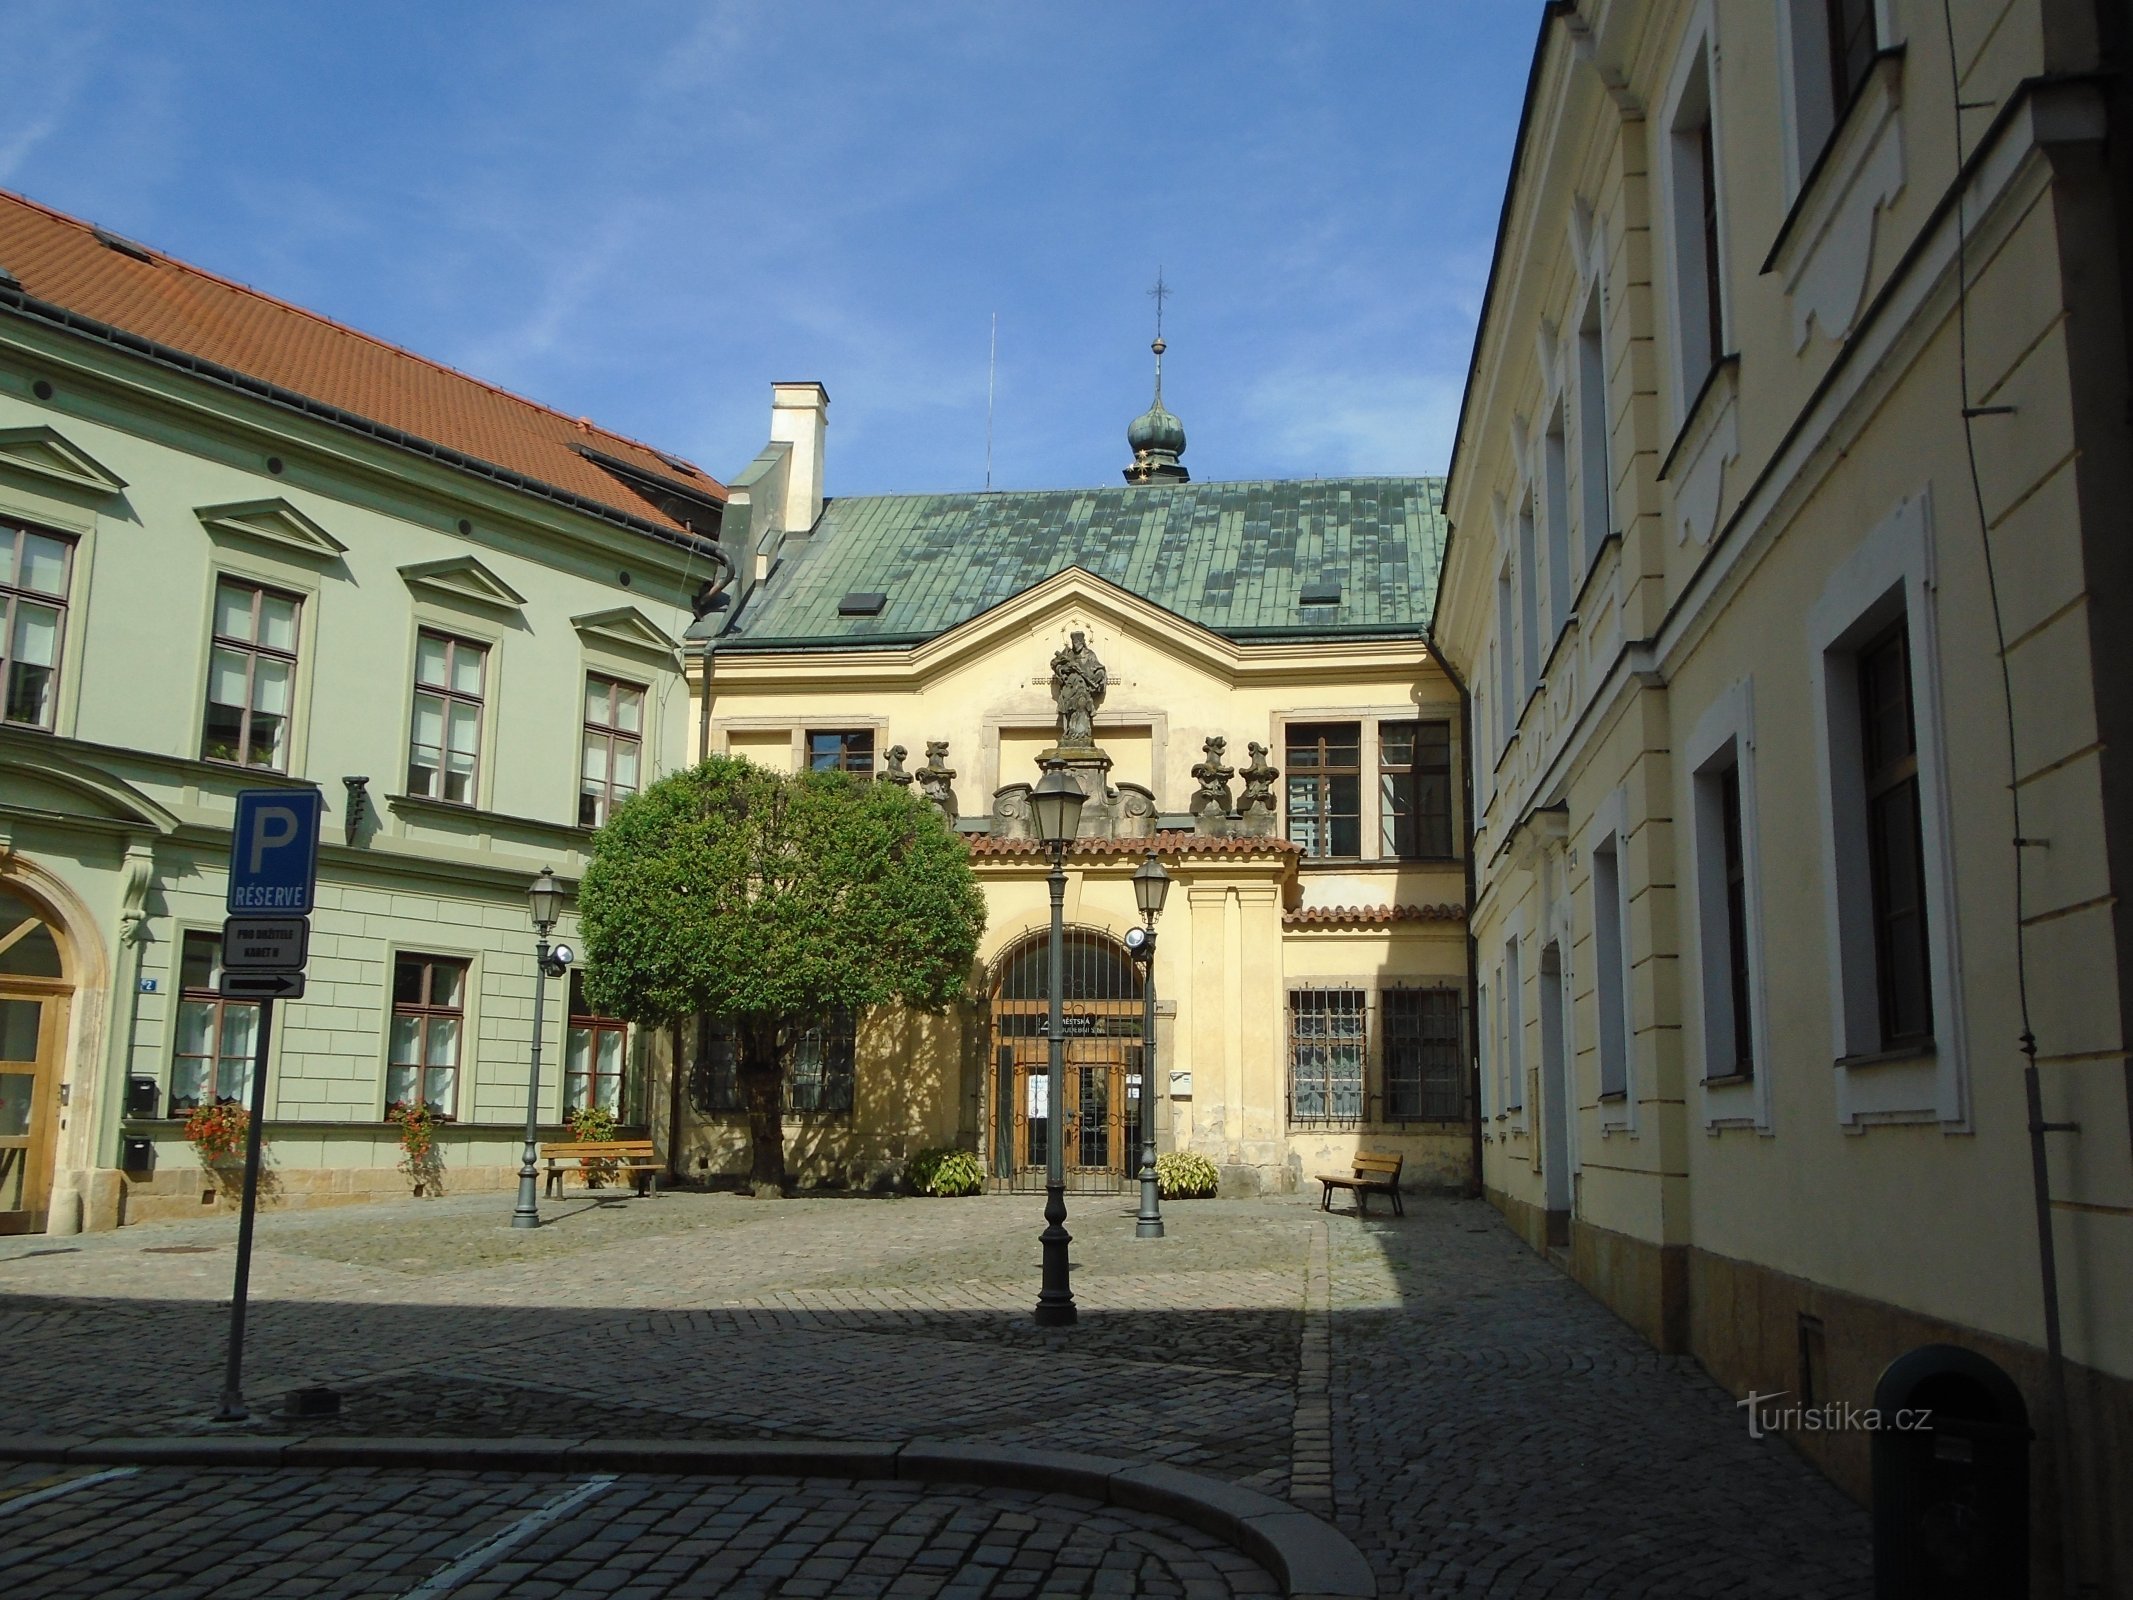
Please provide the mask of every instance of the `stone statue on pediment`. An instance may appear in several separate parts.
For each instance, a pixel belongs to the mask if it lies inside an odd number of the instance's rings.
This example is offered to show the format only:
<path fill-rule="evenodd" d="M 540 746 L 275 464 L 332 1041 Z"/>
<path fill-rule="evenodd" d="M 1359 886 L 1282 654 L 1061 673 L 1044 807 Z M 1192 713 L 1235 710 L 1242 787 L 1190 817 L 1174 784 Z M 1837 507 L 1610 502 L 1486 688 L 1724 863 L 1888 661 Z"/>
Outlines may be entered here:
<path fill-rule="evenodd" d="M 908 748 L 901 744 L 891 745 L 886 754 L 886 766 L 881 776 L 882 780 L 908 788 L 915 782 L 913 775 L 906 770 L 905 763 L 908 756 Z"/>
<path fill-rule="evenodd" d="M 1251 834 L 1272 833 L 1277 807 L 1273 786 L 1280 774 L 1267 760 L 1268 746 L 1254 740 L 1248 744 L 1249 764 L 1240 772 L 1245 786 L 1237 805 L 1241 831 Z"/>
<path fill-rule="evenodd" d="M 1060 720 L 1059 748 L 1093 748 L 1093 718 L 1105 697 L 1107 682 L 1107 670 L 1089 646 L 1084 632 L 1072 632 L 1069 645 L 1056 652 L 1051 659 L 1051 689 Z"/>
<path fill-rule="evenodd" d="M 958 804 L 952 785 L 957 772 L 945 764 L 950 744 L 945 740 L 928 741 L 926 764 L 915 773 L 921 796 L 951 828 L 958 819 Z"/>
<path fill-rule="evenodd" d="M 1203 741 L 1203 760 L 1191 767 L 1191 774 L 1200 784 L 1191 801 L 1191 809 L 1196 818 L 1226 819 L 1232 808 L 1231 781 L 1236 770 L 1225 762 L 1226 738 L 1218 735 L 1209 737 Z"/>

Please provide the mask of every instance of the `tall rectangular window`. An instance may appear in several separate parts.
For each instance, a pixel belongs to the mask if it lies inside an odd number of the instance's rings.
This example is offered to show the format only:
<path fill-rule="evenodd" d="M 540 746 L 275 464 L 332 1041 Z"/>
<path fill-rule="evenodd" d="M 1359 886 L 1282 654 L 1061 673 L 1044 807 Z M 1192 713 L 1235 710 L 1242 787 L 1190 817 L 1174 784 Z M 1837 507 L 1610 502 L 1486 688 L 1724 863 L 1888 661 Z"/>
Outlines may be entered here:
<path fill-rule="evenodd" d="M 426 631 L 419 634 L 407 787 L 409 794 L 470 806 L 476 802 L 478 761 L 483 719 L 486 646 L 462 639 Z"/>
<path fill-rule="evenodd" d="M 1560 397 L 1553 408 L 1543 440 L 1543 486 L 1545 506 L 1549 595 L 1548 635 L 1551 639 L 1560 635 L 1569 620 L 1575 588 L 1569 520 L 1568 473 L 1565 410 Z"/>
<path fill-rule="evenodd" d="M 1741 801 L 1741 770 L 1737 762 L 1718 774 L 1725 887 L 1727 954 L 1726 972 L 1731 1008 L 1732 1071 L 1741 1076 L 1751 1076 L 1755 1068 L 1750 1002 L 1752 985 L 1749 964 L 1746 860 Z"/>
<path fill-rule="evenodd" d="M 1677 322 L 1674 330 L 1680 354 L 1681 405 L 1684 413 L 1725 351 L 1719 190 L 1709 52 L 1701 46 L 1676 106 L 1671 127 L 1671 225 Z"/>
<path fill-rule="evenodd" d="M 644 694 L 642 686 L 595 674 L 586 679 L 582 738 L 581 783 L 578 822 L 581 827 L 603 827 L 616 803 L 636 792 L 641 782 Z"/>
<path fill-rule="evenodd" d="M 1624 958 L 1626 913 L 1617 840 L 1613 835 L 1591 852 L 1595 975 L 1597 992 L 1599 1077 L 1601 1099 L 1628 1096 L 1627 972 Z"/>
<path fill-rule="evenodd" d="M 73 547 L 70 541 L 36 530 L 0 521 L 0 694 L 0 722 L 48 730 L 54 724 L 58 675 Z"/>
<path fill-rule="evenodd" d="M 1857 663 L 1877 989 L 1882 1049 L 1895 1049 L 1930 1042 L 1933 1034 L 1918 767 L 1908 630 L 1902 617 L 1859 649 Z"/>
<path fill-rule="evenodd" d="M 212 641 L 201 752 L 202 759 L 286 772 L 289 723 L 295 676 L 300 606 L 299 598 L 238 579 L 219 579 L 214 604 Z"/>
<path fill-rule="evenodd" d="M 1356 1123 L 1364 1119 L 1364 1071 L 1367 1048 L 1367 990 L 1342 988 L 1292 990 L 1289 997 L 1289 1119 L 1292 1124 Z"/>
<path fill-rule="evenodd" d="M 1823 0 L 1828 39 L 1828 61 L 1834 121 L 1840 121 L 1870 74 L 1877 48 L 1873 0 Z"/>
<path fill-rule="evenodd" d="M 586 998 L 582 968 L 572 968 L 569 980 L 565 1056 L 565 1109 L 598 1108 L 609 1112 L 620 1122 L 638 1121 L 637 1096 L 630 1091 L 626 1022 L 597 1013 Z"/>
<path fill-rule="evenodd" d="M 1384 1038 L 1384 1115 L 1388 1121 L 1460 1121 L 1466 1116 L 1466 1075 L 1461 1053 L 1461 997 L 1458 989 L 1444 987 L 1423 989 L 1388 989 L 1381 992 Z"/>
<path fill-rule="evenodd" d="M 1583 562 L 1589 570 L 1611 532 L 1611 496 L 1602 291 L 1596 282 L 1588 297 L 1578 337 L 1578 448 Z"/>
<path fill-rule="evenodd" d="M 847 1008 L 836 1008 L 807 1028 L 797 1031 L 792 1039 L 785 1082 L 786 1109 L 798 1112 L 849 1113 L 852 1109 L 855 1072 L 856 1013 Z"/>
<path fill-rule="evenodd" d="M 1524 1068 L 1524 1042 L 1522 1008 L 1522 980 L 1519 941 L 1513 940 L 1507 943 L 1501 1004 L 1504 1010 L 1504 1064 L 1505 1084 L 1504 1107 L 1511 1112 L 1523 1112 Z"/>
<path fill-rule="evenodd" d="M 1514 581 L 1510 564 L 1507 560 L 1499 570 L 1497 585 L 1497 638 L 1491 647 L 1496 669 L 1499 755 L 1517 728 L 1521 707 L 1517 687 Z"/>
<path fill-rule="evenodd" d="M 870 729 L 852 730 L 811 730 L 806 734 L 808 766 L 813 771 L 844 771 L 870 777 L 875 771 L 874 731 Z"/>
<path fill-rule="evenodd" d="M 1358 858 L 1361 852 L 1361 724 L 1290 724 L 1286 739 L 1286 784 L 1289 839 L 1300 846 L 1305 857 Z"/>
<path fill-rule="evenodd" d="M 445 1119 L 456 1115 L 468 964 L 463 960 L 410 954 L 397 957 L 394 969 L 393 1002 L 388 1043 L 387 1104 L 426 1104 Z"/>
<path fill-rule="evenodd" d="M 1542 656 L 1539 615 L 1539 573 L 1533 500 L 1529 491 L 1517 515 L 1517 549 L 1519 600 L 1520 658 L 1523 671 L 1520 689 L 1520 706 L 1531 696 L 1540 679 Z"/>
<path fill-rule="evenodd" d="M 170 1116 L 181 1116 L 205 1104 L 232 1101 L 249 1104 L 260 1007 L 255 1003 L 223 1000 L 219 994 L 220 936 L 211 932 L 188 932 L 183 937 L 180 959 L 180 990 L 168 1109 Z"/>
<path fill-rule="evenodd" d="M 1404 721 L 1379 723 L 1380 792 L 1379 796 L 1380 854 L 1385 857 L 1442 859 L 1453 855 L 1450 724 L 1446 721 Z"/>

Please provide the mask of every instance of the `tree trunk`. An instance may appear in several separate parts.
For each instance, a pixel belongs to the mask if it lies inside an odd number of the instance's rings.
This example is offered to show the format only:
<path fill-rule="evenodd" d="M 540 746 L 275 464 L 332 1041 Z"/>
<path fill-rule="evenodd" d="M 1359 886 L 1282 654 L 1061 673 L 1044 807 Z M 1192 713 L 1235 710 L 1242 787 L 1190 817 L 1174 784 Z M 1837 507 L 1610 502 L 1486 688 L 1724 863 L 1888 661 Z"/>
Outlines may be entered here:
<path fill-rule="evenodd" d="M 684 1053 L 685 1036 L 683 1018 L 676 1017 L 669 1022 L 669 1094 L 667 1132 L 668 1179 L 677 1185 L 687 1180 L 686 1157 L 683 1134 L 686 1105 L 686 1069 Z"/>
<path fill-rule="evenodd" d="M 787 1178 L 784 1155 L 782 1121 L 782 1076 L 778 1054 L 778 1031 L 775 1025 L 750 1026 L 743 1031 L 740 1070 L 743 1092 L 748 1108 L 752 1149 L 750 1183 L 757 1197 L 783 1196 Z"/>

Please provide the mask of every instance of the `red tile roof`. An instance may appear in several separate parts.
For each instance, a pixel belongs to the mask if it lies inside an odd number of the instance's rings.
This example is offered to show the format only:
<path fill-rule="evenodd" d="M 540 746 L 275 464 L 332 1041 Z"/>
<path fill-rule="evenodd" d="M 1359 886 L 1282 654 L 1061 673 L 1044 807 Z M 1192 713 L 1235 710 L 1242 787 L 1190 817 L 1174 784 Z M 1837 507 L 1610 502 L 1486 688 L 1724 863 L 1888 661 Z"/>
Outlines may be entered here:
<path fill-rule="evenodd" d="M 1283 921 L 1285 927 L 1349 927 L 1374 926 L 1404 921 L 1464 921 L 1465 909 L 1453 903 L 1423 906 L 1410 905 L 1371 907 L 1348 906 L 1311 908 L 1284 914 Z"/>
<path fill-rule="evenodd" d="M 679 532 L 684 525 L 580 452 L 583 446 L 700 498 L 723 503 L 725 487 L 691 464 L 508 392 L 297 306 L 115 236 L 17 195 L 0 190 L 0 266 L 29 298 L 313 401 L 643 522 Z M 8 303 L 5 278 L 0 277 L 0 307 Z"/>
<path fill-rule="evenodd" d="M 1283 837 L 1215 837 L 1183 832 L 1163 832 L 1147 838 L 1085 839 L 1074 842 L 1067 855 L 1077 859 L 1093 856 L 1142 856 L 1152 849 L 1160 856 L 1194 856 L 1298 853 L 1298 846 Z M 983 857 L 1024 856 L 1038 859 L 1048 854 L 1048 848 L 1040 842 L 981 836 L 969 839 L 972 855 Z"/>

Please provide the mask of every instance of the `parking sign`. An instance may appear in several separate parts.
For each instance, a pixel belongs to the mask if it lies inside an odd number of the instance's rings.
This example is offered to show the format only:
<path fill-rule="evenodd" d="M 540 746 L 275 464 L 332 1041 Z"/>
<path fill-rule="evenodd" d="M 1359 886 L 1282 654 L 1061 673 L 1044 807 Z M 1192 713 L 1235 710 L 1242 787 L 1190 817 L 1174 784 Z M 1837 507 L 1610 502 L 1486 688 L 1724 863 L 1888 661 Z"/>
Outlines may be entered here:
<path fill-rule="evenodd" d="M 232 839 L 227 907 L 232 914 L 273 912 L 285 915 L 308 915 L 313 906 L 318 841 L 324 796 L 315 789 L 240 790 Z"/>

